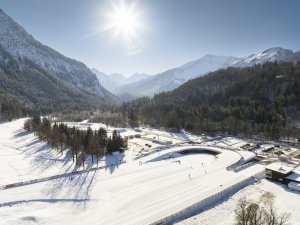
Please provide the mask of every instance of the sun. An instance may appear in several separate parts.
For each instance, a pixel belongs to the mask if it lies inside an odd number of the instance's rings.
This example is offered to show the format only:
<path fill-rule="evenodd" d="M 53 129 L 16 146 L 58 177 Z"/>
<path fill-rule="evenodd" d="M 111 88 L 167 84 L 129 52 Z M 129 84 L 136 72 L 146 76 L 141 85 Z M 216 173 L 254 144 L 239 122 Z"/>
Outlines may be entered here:
<path fill-rule="evenodd" d="M 138 1 L 130 1 L 130 2 L 123 0 L 117 1 L 110 1 L 110 10 L 106 14 L 106 26 L 104 27 L 104 31 L 112 31 L 114 39 L 121 37 L 125 40 L 126 45 L 128 49 L 134 48 L 138 45 L 139 39 L 139 34 L 142 29 L 144 29 L 144 24 L 140 21 L 142 20 L 141 16 L 142 12 L 138 10 Z"/>
<path fill-rule="evenodd" d="M 134 16 L 133 12 L 125 8 L 121 8 L 121 9 L 116 11 L 115 14 L 112 15 L 112 19 L 111 23 L 114 28 L 118 30 L 116 31 L 122 32 L 125 37 L 134 33 L 138 25 Z"/>

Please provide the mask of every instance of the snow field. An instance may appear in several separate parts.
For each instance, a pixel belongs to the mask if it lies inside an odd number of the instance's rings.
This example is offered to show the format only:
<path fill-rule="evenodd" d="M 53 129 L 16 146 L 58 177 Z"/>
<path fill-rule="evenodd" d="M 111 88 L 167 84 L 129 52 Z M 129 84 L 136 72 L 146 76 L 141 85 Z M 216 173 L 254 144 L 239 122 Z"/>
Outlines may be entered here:
<path fill-rule="evenodd" d="M 70 224 L 74 225 L 83 223 L 90 224 L 147 224 L 154 223 L 178 211 L 184 209 L 237 183 L 242 181 L 263 170 L 262 166 L 256 164 L 238 173 L 225 169 L 241 159 L 241 155 L 232 151 L 209 147 L 204 147 L 221 151 L 217 158 L 210 154 L 190 154 L 164 160 L 148 161 L 158 158 L 162 155 L 180 151 L 188 147 L 176 147 L 151 154 L 138 160 L 132 161 L 132 150 L 127 150 L 124 155 L 115 155 L 103 160 L 102 164 L 110 165 L 121 158 L 129 162 L 123 165 L 109 167 L 105 170 L 99 170 L 10 189 L 0 190 L 0 224 Z M 24 120 L 19 120 L 10 123 L 0 124 L 0 130 L 1 134 L 0 145 L 5 147 L 0 149 L 0 154 L 9 155 L 4 157 L 0 156 L 0 167 L 1 175 L 7 174 L 5 180 L 0 179 L 3 184 L 11 180 L 15 182 L 29 178 L 35 179 L 40 176 L 52 175 L 59 172 L 75 170 L 71 160 L 66 160 L 66 156 L 55 155 L 46 157 L 44 164 L 52 162 L 51 166 L 41 167 L 33 161 L 41 155 L 38 154 L 53 154 L 49 146 L 38 150 L 42 143 L 36 140 L 32 134 L 25 134 L 21 128 Z M 198 150 L 199 146 L 190 146 L 189 149 L 194 148 Z M 22 150 L 29 149 L 26 151 L 17 151 L 14 146 Z M 19 174 L 16 170 L 22 171 L 19 179 Z M 35 144 L 27 145 L 35 140 Z M 32 154 L 26 155 L 29 151 Z"/>
<path fill-rule="evenodd" d="M 274 183 L 264 179 L 259 182 L 249 186 L 230 196 L 228 200 L 224 201 L 219 204 L 208 210 L 203 211 L 198 214 L 191 217 L 182 221 L 175 223 L 177 225 L 232 225 L 234 222 L 234 211 L 239 200 L 245 198 L 250 202 L 259 202 L 264 194 L 268 192 L 274 195 L 274 206 L 278 213 L 286 213 L 290 214 L 289 223 L 292 225 L 298 225 L 300 220 L 300 213 L 299 215 L 300 207 L 300 196 L 297 192 L 289 190 L 285 185 Z"/>

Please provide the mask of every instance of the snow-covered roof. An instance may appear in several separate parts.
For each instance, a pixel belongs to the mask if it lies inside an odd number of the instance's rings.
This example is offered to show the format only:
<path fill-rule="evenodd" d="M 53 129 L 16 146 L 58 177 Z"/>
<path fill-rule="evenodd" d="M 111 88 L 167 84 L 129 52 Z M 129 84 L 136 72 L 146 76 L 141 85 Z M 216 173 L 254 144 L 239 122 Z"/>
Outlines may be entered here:
<path fill-rule="evenodd" d="M 260 145 L 260 147 L 254 151 L 258 153 L 265 152 L 272 150 L 275 146 L 270 144 L 262 144 L 264 145 Z"/>
<path fill-rule="evenodd" d="M 295 191 L 299 191 L 300 193 L 300 183 L 295 182 L 292 182 L 288 183 L 289 190 L 290 189 Z"/>
<path fill-rule="evenodd" d="M 274 162 L 276 163 L 269 164 L 266 168 L 267 169 L 278 172 L 283 174 L 287 174 L 293 171 L 294 169 L 293 167 L 287 164 L 278 162 Z"/>
<path fill-rule="evenodd" d="M 300 183 L 300 168 L 298 168 L 294 170 L 293 173 L 288 176 L 287 179 L 295 181 Z"/>

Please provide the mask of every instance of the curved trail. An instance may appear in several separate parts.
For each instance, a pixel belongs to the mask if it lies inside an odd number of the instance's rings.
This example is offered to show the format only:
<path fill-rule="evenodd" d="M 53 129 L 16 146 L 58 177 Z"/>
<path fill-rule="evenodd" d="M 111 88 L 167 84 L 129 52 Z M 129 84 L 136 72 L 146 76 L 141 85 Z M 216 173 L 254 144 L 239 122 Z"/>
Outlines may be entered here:
<path fill-rule="evenodd" d="M 237 155 L 229 151 L 207 146 L 202 146 L 198 145 L 200 146 L 189 146 L 177 147 L 171 148 L 167 150 L 164 150 L 158 153 L 152 153 L 151 155 L 141 158 L 141 160 L 145 161 L 149 161 L 159 156 L 162 152 L 166 154 L 183 150 L 190 149 L 199 150 L 197 149 L 204 150 L 210 150 L 214 152 L 225 153 L 227 157 L 223 157 L 223 159 L 229 159 L 230 157 L 230 161 L 225 161 L 220 164 L 223 165 L 229 166 L 237 161 L 238 161 L 236 156 Z M 0 186 L 0 190 L 19 187 L 21 186 L 33 184 L 47 181 L 64 177 L 95 171 L 109 168 L 111 166 L 99 166 L 101 167 L 96 167 L 89 169 L 73 171 L 73 172 L 66 173 L 54 175 L 41 178 L 28 180 L 20 182 L 7 184 L 5 185 Z M 122 164 L 126 163 L 126 161 L 122 161 L 122 162 L 114 164 L 113 166 L 118 166 Z"/>
<path fill-rule="evenodd" d="M 160 220 L 203 200 L 215 195 L 225 189 L 245 180 L 263 170 L 263 166 L 255 164 L 237 172 L 226 169 L 240 160 L 242 156 L 234 151 L 206 146 L 178 146 L 152 153 L 137 160 L 130 161 L 130 158 L 123 158 L 128 161 L 119 165 L 118 169 L 110 170 L 106 166 L 73 172 L 59 173 L 64 165 L 62 160 L 44 173 L 45 177 L 38 179 L 32 179 L 43 174 L 31 173 L 32 167 L 31 161 L 34 155 L 24 154 L 35 152 L 41 145 L 32 145 L 27 148 L 27 143 L 23 141 L 15 146 L 15 142 L 26 137 L 28 141 L 32 142 L 34 137 L 31 135 L 15 138 L 13 132 L 21 127 L 15 121 L 6 125 L 0 125 L 6 131 L 5 136 L 0 137 L 3 144 L 8 144 L 11 148 L 5 147 L 3 154 L 10 153 L 18 153 L 13 147 L 24 146 L 25 153 L 20 152 L 20 157 L 4 157 L 5 161 L 10 158 L 14 168 L 22 171 L 27 181 L 3 186 L 0 192 L 0 205 L 3 204 L 0 210 L 0 224 L 16 224 L 25 225 L 22 219 L 25 216 L 34 218 L 42 224 L 48 225 L 56 224 L 75 225 L 88 224 L 129 225 L 154 224 Z M 178 157 L 161 160 L 157 160 L 162 155 L 187 149 L 202 149 L 220 152 L 217 158 L 210 154 L 189 154 Z M 4 184 L 19 180 L 18 171 L 6 169 L 7 162 L 2 165 L 2 174 L 7 175 L 3 182 Z M 44 152 L 51 152 L 51 149 L 45 149 Z M 130 152 L 124 154 L 128 156 Z M 51 158 L 56 158 L 50 154 Z"/>

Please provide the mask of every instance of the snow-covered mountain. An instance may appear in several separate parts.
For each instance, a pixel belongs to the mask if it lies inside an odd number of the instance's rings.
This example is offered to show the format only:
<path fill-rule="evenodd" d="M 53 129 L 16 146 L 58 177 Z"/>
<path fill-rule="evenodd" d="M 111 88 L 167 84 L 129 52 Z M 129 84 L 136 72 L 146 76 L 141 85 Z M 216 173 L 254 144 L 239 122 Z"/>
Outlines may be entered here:
<path fill-rule="evenodd" d="M 129 100 L 131 95 L 135 97 L 142 96 L 150 96 L 160 92 L 173 90 L 189 80 L 213 71 L 230 66 L 239 67 L 251 66 L 269 61 L 296 61 L 300 60 L 300 52 L 296 52 L 278 47 L 270 49 L 241 58 L 230 56 L 205 55 L 197 60 L 187 63 L 177 68 L 171 69 L 153 76 L 146 74 L 135 74 L 128 78 L 120 74 L 114 74 L 108 75 L 93 69 L 91 70 L 82 63 L 64 56 L 56 51 L 48 47 L 37 41 L 20 26 L 15 22 L 0 9 L 0 70 L 7 71 L 1 75 L 6 74 L 5 82 L 9 84 L 8 79 L 13 79 L 7 75 L 14 72 L 11 69 L 7 70 L 7 61 L 12 65 L 17 65 L 18 75 L 22 74 L 22 70 L 28 72 L 33 70 L 45 75 L 47 80 L 51 80 L 49 76 L 56 78 L 55 82 L 63 81 L 63 86 L 66 88 L 70 86 L 74 97 L 74 91 L 77 93 L 83 91 L 96 95 L 109 100 L 116 100 L 115 96 L 108 91 L 110 91 L 121 96 L 125 96 Z M 18 80 L 20 85 L 22 84 L 22 80 Z M 47 85 L 44 79 L 42 84 Z M 81 89 L 75 91 L 74 87 Z"/>
<path fill-rule="evenodd" d="M 127 83 L 131 83 L 136 82 L 141 80 L 146 79 L 152 76 L 153 75 L 150 75 L 146 73 L 134 73 L 134 74 L 127 78 Z"/>
<path fill-rule="evenodd" d="M 225 56 L 205 55 L 199 59 L 185 64 L 180 67 L 163 72 L 156 75 L 140 81 L 125 85 L 119 88 L 118 94 L 128 93 L 136 97 L 139 96 L 151 96 L 156 93 L 164 91 L 168 91 L 172 90 L 176 88 L 187 81 L 196 77 L 204 74 L 208 72 L 227 67 L 237 60 L 238 58 L 230 56 Z"/>
<path fill-rule="evenodd" d="M 40 68 L 40 69 L 56 78 L 63 80 L 90 93 L 106 98 L 114 98 L 111 94 L 101 86 L 96 76 L 84 64 L 73 59 L 71 59 L 48 47 L 37 41 L 23 28 L 7 15 L 0 9 L 0 45 L 4 51 L 17 61 L 20 66 L 26 62 L 28 64 L 29 62 Z"/>
<path fill-rule="evenodd" d="M 256 64 L 262 64 L 267 62 L 280 61 L 290 61 L 294 62 L 300 59 L 300 52 L 294 52 L 290 50 L 279 47 L 275 47 L 266 50 L 262 52 L 260 52 L 241 58 L 234 62 L 233 62 L 231 66 L 238 67 L 243 67 L 252 66 Z"/>
<path fill-rule="evenodd" d="M 270 61 L 288 61 L 295 62 L 300 60 L 300 51 L 296 52 L 278 47 L 276 47 L 241 58 L 236 57 L 232 56 L 226 56 L 206 55 L 197 60 L 187 63 L 180 67 L 173 69 L 167 71 L 148 78 L 140 81 L 129 84 L 124 85 L 119 88 L 117 92 L 120 95 L 128 94 L 134 97 L 145 96 L 151 96 L 157 93 L 165 91 L 170 91 L 178 87 L 184 83 L 189 80 L 213 71 L 231 66 L 236 67 L 243 67 L 252 66 L 256 64 L 261 64 Z"/>
<path fill-rule="evenodd" d="M 99 81 L 103 86 L 105 88 L 111 92 L 113 93 L 117 93 L 119 88 L 123 85 L 124 85 L 139 81 L 150 77 L 152 75 L 149 75 L 145 73 L 136 73 L 129 77 L 125 77 L 125 76 L 121 74 L 115 73 L 108 75 L 95 69 L 91 69 L 91 70 L 97 77 Z"/>

